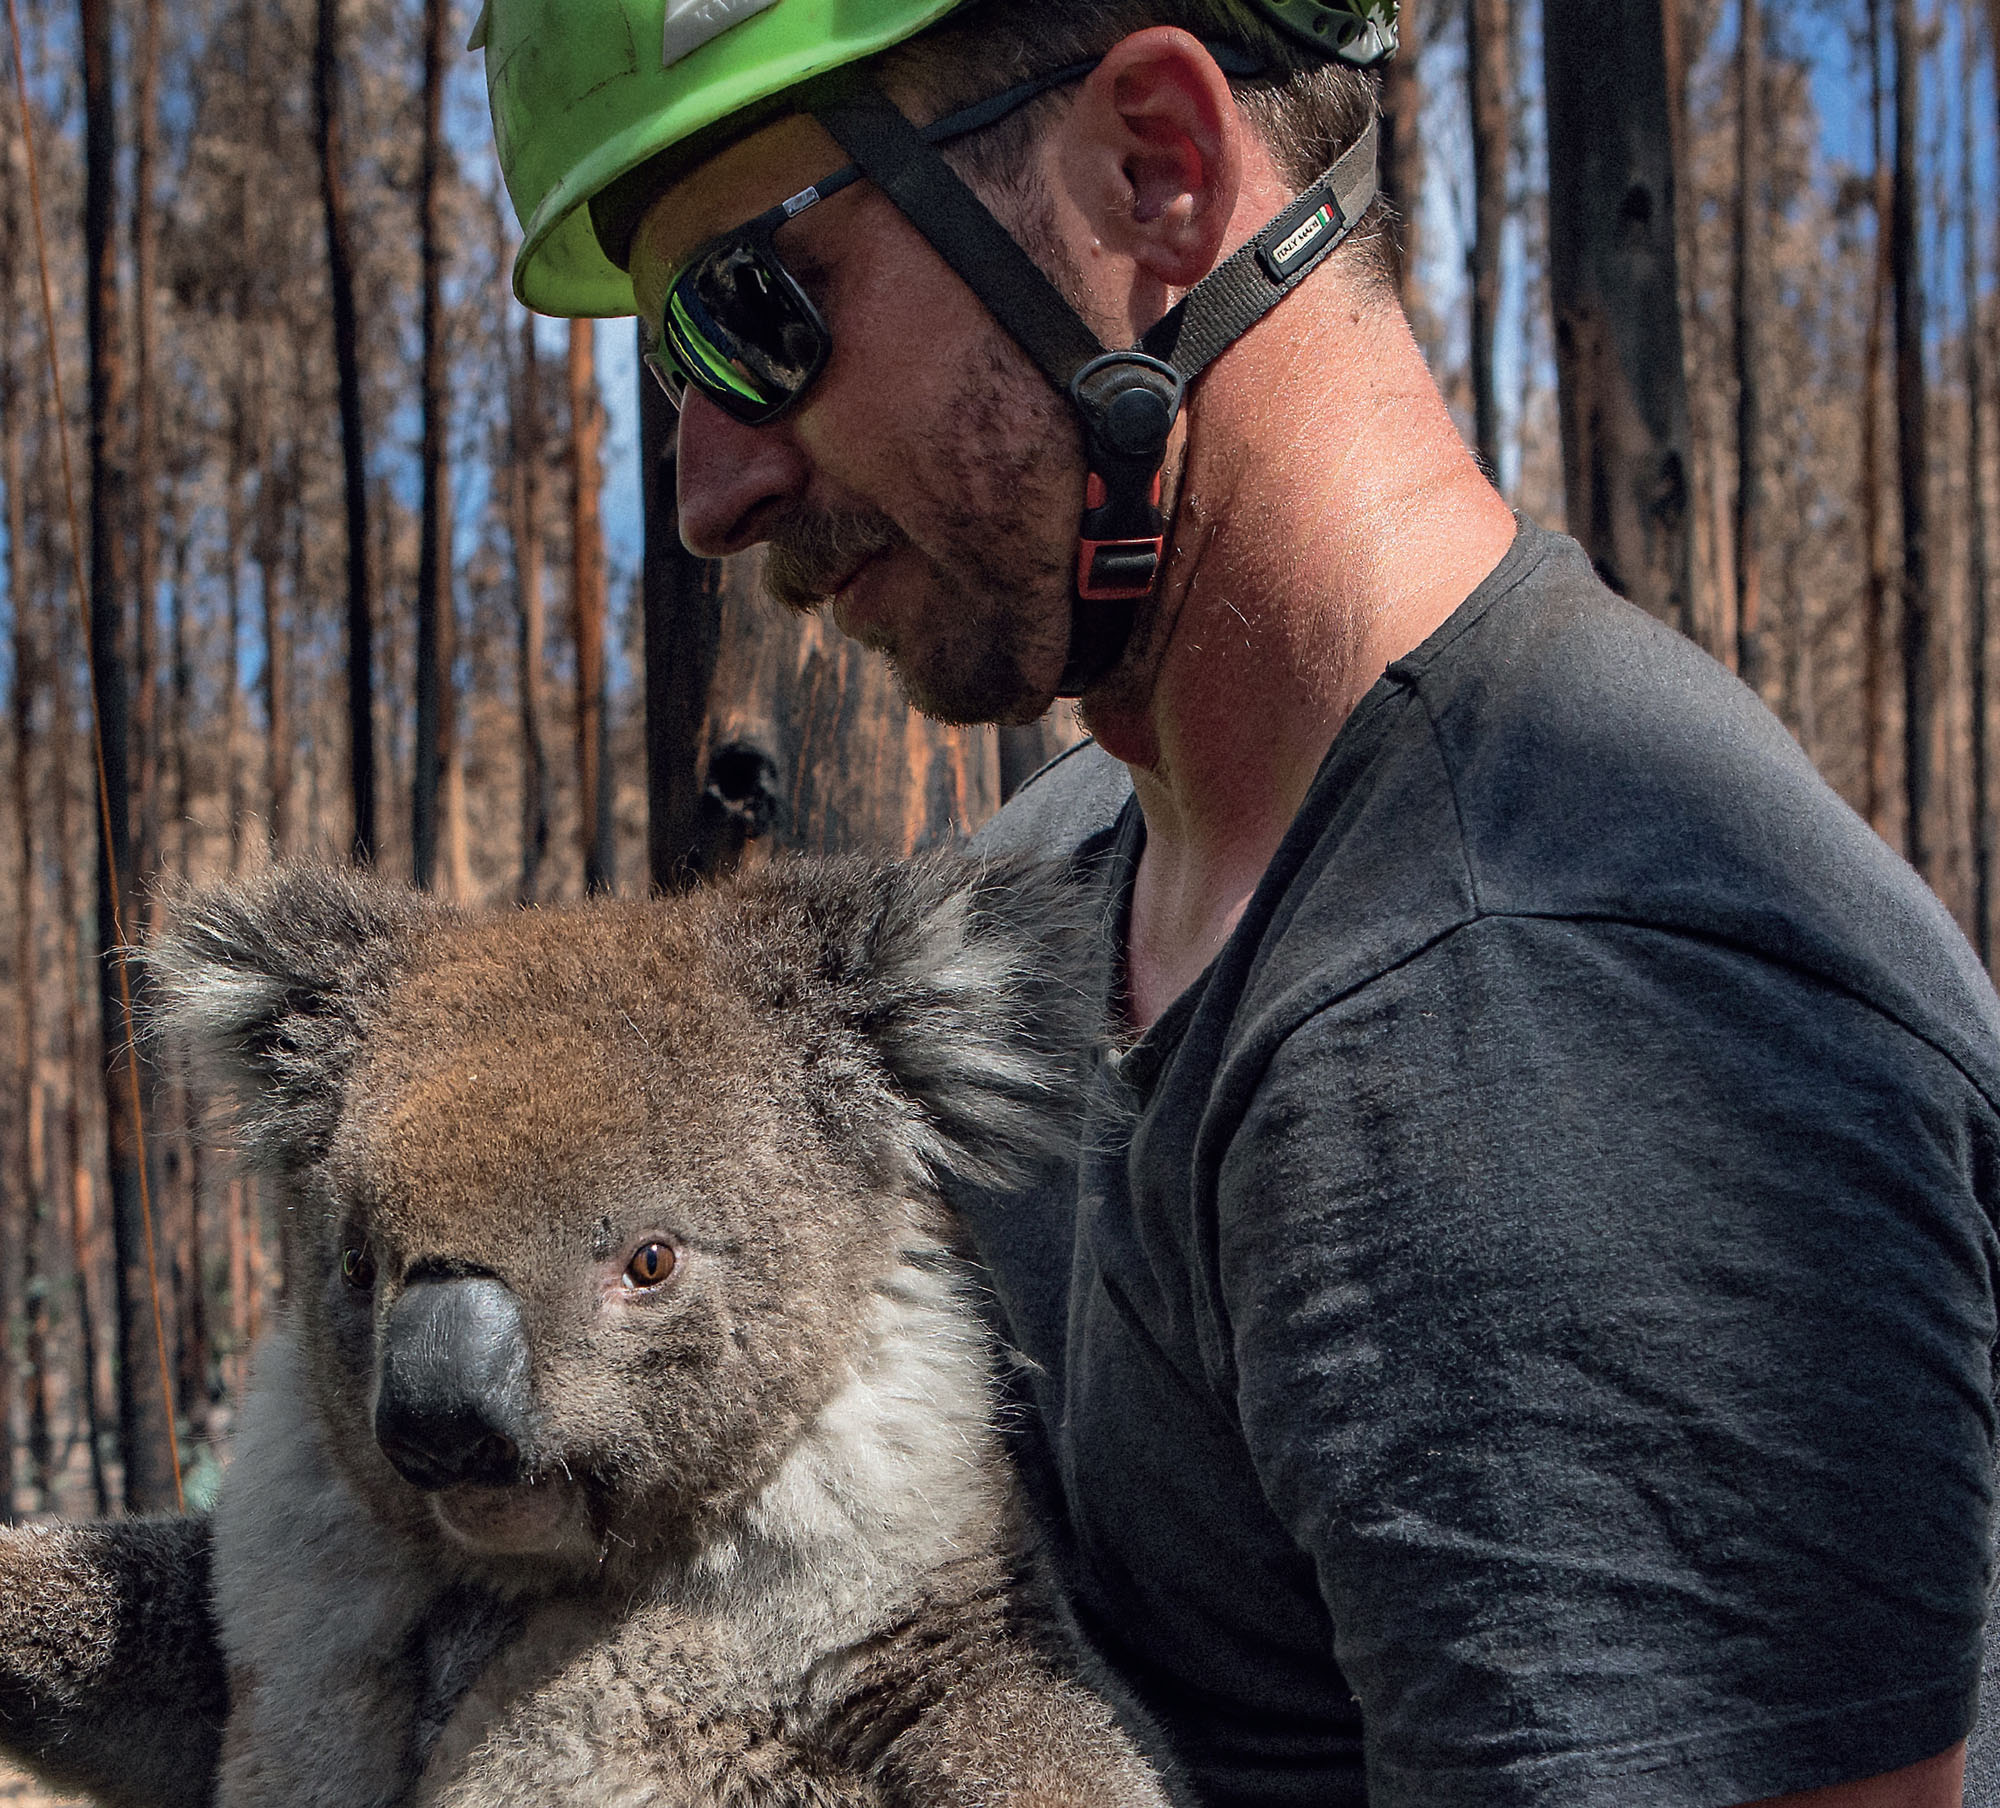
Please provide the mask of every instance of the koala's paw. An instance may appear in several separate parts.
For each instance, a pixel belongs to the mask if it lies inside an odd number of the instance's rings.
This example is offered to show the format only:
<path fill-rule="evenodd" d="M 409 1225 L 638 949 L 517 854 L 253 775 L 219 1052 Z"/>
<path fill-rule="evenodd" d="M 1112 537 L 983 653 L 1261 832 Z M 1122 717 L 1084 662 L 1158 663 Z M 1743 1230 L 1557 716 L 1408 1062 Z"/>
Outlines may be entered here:
<path fill-rule="evenodd" d="M 61 1788 L 82 1790 L 111 1805 L 148 1803 L 149 1808 L 195 1808 L 209 1799 L 227 1700 L 226 1682 L 208 1608 L 208 1528 L 205 1519 L 125 1521 L 0 1529 L 0 1747 Z"/>
<path fill-rule="evenodd" d="M 1009 1677 L 985 1677 L 946 1696 L 903 1737 L 889 1764 L 894 1799 L 939 1808 L 944 1804 L 1002 1808 L 1167 1808 L 1173 1798 L 1163 1780 L 1097 1696 L 1054 1675 L 1024 1668 Z"/>

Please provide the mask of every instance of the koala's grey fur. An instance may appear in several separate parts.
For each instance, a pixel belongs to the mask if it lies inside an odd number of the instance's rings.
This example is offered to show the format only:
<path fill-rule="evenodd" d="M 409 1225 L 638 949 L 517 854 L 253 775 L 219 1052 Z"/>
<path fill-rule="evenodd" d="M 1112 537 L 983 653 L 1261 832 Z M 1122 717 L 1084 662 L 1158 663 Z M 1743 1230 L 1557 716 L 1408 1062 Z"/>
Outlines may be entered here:
<path fill-rule="evenodd" d="M 991 1412 L 983 1331 L 939 1201 L 947 1181 L 1004 1186 L 1067 1137 L 1068 1067 L 1095 1029 L 1065 938 L 1063 888 L 1025 872 L 940 858 L 915 864 L 803 863 L 675 903 L 468 916 L 339 869 L 296 869 L 185 902 L 148 961 L 167 1027 L 191 1041 L 206 1085 L 233 1093 L 239 1142 L 282 1191 L 288 1305 L 261 1352 L 213 1530 L 213 1607 L 227 1687 L 206 1634 L 207 1530 L 196 1521 L 69 1529 L 0 1543 L 0 1738 L 48 1774 L 119 1803 L 223 1808 L 558 1808 L 564 1804 L 724 1807 L 1157 1808 L 1166 1798 L 1154 1772 L 1076 1674 L 1033 1581 Z M 382 1330 L 401 1295 L 437 1276 L 495 1276 L 522 1302 L 533 1409 L 519 1484 L 422 1492 L 389 1463 L 372 1430 Z M 616 1278 L 647 1235 L 679 1252 L 671 1283 L 641 1299 Z M 373 1257 L 372 1289 L 342 1275 L 344 1250 Z"/>

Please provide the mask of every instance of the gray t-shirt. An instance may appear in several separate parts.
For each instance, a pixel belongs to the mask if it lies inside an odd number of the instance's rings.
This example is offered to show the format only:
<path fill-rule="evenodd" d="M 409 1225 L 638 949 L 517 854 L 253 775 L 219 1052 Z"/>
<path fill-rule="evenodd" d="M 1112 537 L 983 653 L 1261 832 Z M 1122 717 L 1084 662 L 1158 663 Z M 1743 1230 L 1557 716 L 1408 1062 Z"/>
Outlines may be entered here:
<path fill-rule="evenodd" d="M 1993 1501 L 2000 1008 L 1972 953 L 1935 899 L 1830 791 L 1752 696 L 1690 645 L 1607 593 L 1575 545 L 1526 526 L 1500 569 L 1422 648 L 1393 666 L 1343 728 L 1236 932 L 1206 974 L 1134 1047 L 1097 1064 L 1081 1167 L 1028 1194 L 967 1202 L 1007 1344 L 1023 1468 L 1079 1620 L 1210 1806 L 1725 1805 L 1903 1767 L 1964 1737 L 1975 1714 Z M 1103 897 L 1103 973 L 1115 973 L 1143 824 L 1111 761 L 1089 749 L 1056 763 L 978 844 L 1068 854 Z"/>

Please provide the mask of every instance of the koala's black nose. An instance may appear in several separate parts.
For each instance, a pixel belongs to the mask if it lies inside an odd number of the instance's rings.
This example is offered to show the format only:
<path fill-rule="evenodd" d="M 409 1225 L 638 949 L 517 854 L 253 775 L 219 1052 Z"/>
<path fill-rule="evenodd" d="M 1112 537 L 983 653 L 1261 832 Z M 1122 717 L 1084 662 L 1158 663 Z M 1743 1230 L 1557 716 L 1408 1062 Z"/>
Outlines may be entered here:
<path fill-rule="evenodd" d="M 419 1488 L 434 1490 L 460 1484 L 505 1485 L 519 1478 L 519 1448 L 529 1412 L 529 1350 L 518 1299 L 504 1284 L 488 1277 L 419 1281 L 392 1307 L 382 1342 L 374 1430 L 380 1448 L 403 1477 Z"/>

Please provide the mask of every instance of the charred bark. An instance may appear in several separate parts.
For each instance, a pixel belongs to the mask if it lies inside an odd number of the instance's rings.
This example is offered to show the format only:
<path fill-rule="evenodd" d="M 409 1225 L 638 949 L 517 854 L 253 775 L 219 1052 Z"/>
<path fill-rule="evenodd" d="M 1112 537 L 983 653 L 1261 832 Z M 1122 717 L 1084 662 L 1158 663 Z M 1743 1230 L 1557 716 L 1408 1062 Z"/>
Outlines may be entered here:
<path fill-rule="evenodd" d="M 548 759 L 544 721 L 544 652 L 546 623 L 542 480 L 545 451 L 542 412 L 542 382 L 533 316 L 524 314 L 519 329 L 520 361 L 513 382 L 510 459 L 510 501 L 517 593 L 518 692 L 522 770 L 521 827 L 522 855 L 516 896 L 524 903 L 536 900 L 550 833 Z"/>
<path fill-rule="evenodd" d="M 240 748 L 243 714 L 242 691 L 234 649 L 241 645 L 244 488 L 249 462 L 247 404 L 239 386 L 233 414 L 224 507 L 225 615 L 226 647 L 231 650 L 222 662 L 224 781 L 229 839 L 228 870 L 232 877 L 241 872 L 246 804 Z"/>
<path fill-rule="evenodd" d="M 63 1023 L 68 1068 L 63 1127 L 63 1163 L 78 1331 L 77 1398 L 82 1402 L 95 1509 L 99 1518 L 110 1515 L 112 1500 L 105 1457 L 106 1439 L 101 1343 L 101 1278 L 94 1184 L 85 1146 L 85 1099 L 101 1081 L 103 1062 L 90 1034 L 84 1003 L 81 961 L 81 888 L 76 868 L 71 792 L 77 752 L 70 729 L 74 701 L 68 679 L 69 661 L 58 632 L 50 663 L 50 743 Z"/>
<path fill-rule="evenodd" d="M 1737 69 L 1738 130 L 1734 257 L 1735 262 L 1734 339 L 1738 400 L 1736 427 L 1737 480 L 1734 528 L 1739 674 L 1751 689 L 1761 691 L 1765 674 L 1762 632 L 1762 579 L 1764 488 L 1763 431 L 1763 313 L 1769 293 L 1767 208 L 1765 201 L 1764 16 L 1762 0 L 1740 0 Z"/>
<path fill-rule="evenodd" d="M 1511 0 L 1466 0 L 1467 62 L 1472 123 L 1475 198 L 1473 239 L 1468 254 L 1471 330 L 1471 368 L 1475 418 L 1475 448 L 1488 473 L 1497 477 L 1500 464 L 1500 416 L 1495 365 L 1496 335 L 1500 306 L 1501 254 L 1506 222 L 1513 94 Z"/>
<path fill-rule="evenodd" d="M 118 323 L 115 180 L 117 154 L 109 0 L 78 0 L 85 104 L 85 289 L 89 376 L 88 424 L 91 659 L 103 766 L 97 881 L 97 929 L 100 959 L 99 1005 L 106 1064 L 107 1165 L 111 1181 L 115 1259 L 118 1420 L 127 1510 L 160 1511 L 174 1505 L 172 1426 L 167 1419 L 152 1310 L 144 1199 L 146 1153 L 133 1084 L 134 1062 L 119 949 L 127 939 L 132 863 L 129 669 L 126 634 L 127 594 L 117 511 L 125 476 L 117 459 L 116 437 L 123 386 Z"/>
<path fill-rule="evenodd" d="M 1928 386 L 1924 347 L 1926 301 L 1921 264 L 1918 181 L 1920 49 L 1915 0 L 1894 0 L 1892 19 L 1895 65 L 1895 145 L 1890 238 L 1894 300 L 1898 472 L 1903 531 L 1901 655 L 1903 659 L 1906 852 L 1911 864 L 1934 886 L 1938 878 L 1938 851 L 1930 818 L 1936 777 L 1937 687 L 1932 641 L 1928 488 Z"/>
<path fill-rule="evenodd" d="M 579 821 L 585 888 L 591 895 L 615 889 L 615 850 L 605 666 L 605 592 L 603 540 L 599 510 L 603 416 L 595 377 L 593 321 L 572 321 L 567 342 L 571 421 L 571 601 L 577 689 L 576 725 L 579 789 Z"/>
<path fill-rule="evenodd" d="M 18 1000 L 18 1108 L 21 1113 L 17 1177 L 24 1288 L 44 1201 L 43 1098 L 39 1067 L 39 983 L 34 792 L 31 776 L 37 691 L 40 687 L 40 661 L 34 638 L 25 566 L 26 512 L 21 492 L 20 399 L 10 355 L 0 367 L 0 482 L 4 482 L 9 545 L 8 590 L 12 621 L 13 682 L 10 703 L 13 738 L 12 800 L 16 819 L 17 882 L 14 960 Z M 0 1457 L 0 1516 L 11 1515 L 15 1482 L 11 1429 L 13 1390 L 8 1350 L 0 1348 Z M 0 1265 L 0 1344 L 7 1343 L 9 1273 Z M 46 1454 L 35 1453 L 31 1414 L 31 1459 L 45 1507 L 48 1487 Z M 40 1374 L 31 1320 L 28 1359 L 31 1375 Z"/>
<path fill-rule="evenodd" d="M 159 534 L 160 445 L 155 300 L 158 231 L 155 192 L 159 131 L 157 96 L 162 20 L 159 0 L 143 0 L 133 82 L 134 145 L 132 214 L 134 363 L 133 390 L 132 546 L 135 607 L 133 757 L 137 833 L 131 889 L 140 901 L 151 896 L 150 881 L 159 864 L 161 844 L 159 694 L 156 636 Z M 149 1073 L 148 1106 L 159 1096 Z"/>
<path fill-rule="evenodd" d="M 1734 571 L 1733 497 L 1727 459 L 1721 454 L 1728 436 L 1716 425 L 1716 401 L 1709 386 L 1689 383 L 1693 461 L 1690 466 L 1693 560 L 1699 572 L 1694 588 L 1695 638 L 1715 659 L 1734 670 L 1737 657 L 1737 622 Z M 1675 196 L 1692 197 L 1689 178 L 1692 126 L 1689 98 L 1691 42 L 1706 21 L 1691 17 L 1698 0 L 1665 0 L 1661 11 L 1668 91 L 1668 110 Z M 1676 204 L 1675 221 L 1684 355 L 1694 355 L 1697 309 L 1705 291 L 1702 235 L 1693 205 Z"/>
<path fill-rule="evenodd" d="M 1974 126 L 1974 71 L 1978 26 L 1970 10 L 1965 15 L 1966 45 L 1961 64 L 1961 234 L 1964 326 L 1963 352 L 1968 414 L 1968 518 L 1967 617 L 1972 819 L 1974 943 L 1989 970 L 1992 964 L 1992 890 L 1994 835 L 1991 782 L 1989 667 L 1990 546 L 1987 495 L 1987 367 L 1982 353 L 1984 329 L 1980 272 L 1983 212 L 1977 192 L 1977 150 Z"/>
<path fill-rule="evenodd" d="M 354 261 L 345 181 L 339 0 L 317 0 L 314 69 L 314 111 L 341 433 L 346 557 L 346 661 L 352 856 L 359 863 L 373 862 L 377 843 L 373 681 L 373 603 L 364 421 Z"/>
<path fill-rule="evenodd" d="M 190 876 L 195 825 L 192 813 L 194 789 L 191 765 L 194 671 L 188 635 L 188 586 L 189 536 L 184 523 L 177 533 L 175 576 L 170 594 L 169 661 L 171 676 L 168 741 L 173 751 L 174 787 L 172 817 L 179 829 L 174 842 L 176 869 L 183 882 Z"/>
<path fill-rule="evenodd" d="M 1867 566 L 1864 608 L 1863 712 L 1866 816 L 1878 833 L 1887 834 L 1886 645 L 1889 583 L 1882 444 L 1883 372 L 1892 282 L 1891 244 L 1892 180 L 1885 131 L 1886 94 L 1882 68 L 1881 0 L 1868 0 L 1869 49 L 1874 183 L 1875 253 L 1869 323 L 1865 342 L 1861 448 L 1861 509 Z"/>
<path fill-rule="evenodd" d="M 1425 167 L 1421 116 L 1424 102 L 1420 51 L 1425 9 L 1433 0 L 1404 0 L 1400 8 L 1400 49 L 1382 76 L 1382 179 L 1384 192 L 1398 219 L 1395 243 L 1396 277 L 1404 310 L 1422 340 L 1426 305 L 1417 269 L 1421 238 L 1421 206 Z"/>
<path fill-rule="evenodd" d="M 413 777 L 413 845 L 415 882 L 422 888 L 438 887 L 440 860 L 447 865 L 445 888 L 454 891 L 462 858 L 455 698 L 456 624 L 451 565 L 451 489 L 447 441 L 449 403 L 442 285 L 448 249 L 445 243 L 442 110 L 449 0 L 425 0 L 423 119 L 420 176 L 422 491 L 417 597 L 416 740 Z"/>
<path fill-rule="evenodd" d="M 824 615 L 796 616 L 762 594 L 755 557 L 722 563 L 720 648 L 706 734 L 709 751 L 696 841 L 725 869 L 735 848 L 751 859 L 776 848 L 821 853 L 868 847 L 903 855 L 986 819 L 999 806 L 999 736 L 993 728 L 954 729 L 929 721 L 907 706 L 886 660 L 844 637 Z"/>
<path fill-rule="evenodd" d="M 704 785 L 700 749 L 720 644 L 721 595 L 719 566 L 689 553 L 681 544 L 675 490 L 675 414 L 663 391 L 641 363 L 639 385 L 645 545 L 642 587 L 645 638 L 649 877 L 655 890 L 671 890 L 686 884 L 698 868 L 697 836 Z"/>
<path fill-rule="evenodd" d="M 292 791 L 294 736 L 291 715 L 291 632 L 281 574 L 285 550 L 284 530 L 289 504 L 288 491 L 297 480 L 290 460 L 281 463 L 270 427 L 272 415 L 268 367 L 260 370 L 260 420 L 262 427 L 257 523 L 251 544 L 259 573 L 264 662 L 266 834 L 272 851 L 282 855 L 292 842 Z"/>
<path fill-rule="evenodd" d="M 1689 513 L 1690 433 L 1676 281 L 1673 164 L 1661 9 L 1642 0 L 1547 0 L 1544 31 L 1550 173 L 1551 268 L 1569 524 L 1610 586 L 1686 633 L 1692 630 L 1692 555 Z"/>

